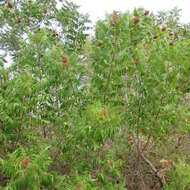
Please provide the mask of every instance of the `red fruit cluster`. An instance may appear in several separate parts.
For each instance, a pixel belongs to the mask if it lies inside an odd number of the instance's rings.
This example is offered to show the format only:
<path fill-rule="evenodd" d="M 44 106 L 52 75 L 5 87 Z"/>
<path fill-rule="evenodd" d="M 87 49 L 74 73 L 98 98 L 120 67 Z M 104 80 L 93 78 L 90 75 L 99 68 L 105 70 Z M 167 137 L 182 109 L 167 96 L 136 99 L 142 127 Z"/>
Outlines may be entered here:
<path fill-rule="evenodd" d="M 116 26 L 118 22 L 119 16 L 118 17 L 118 12 L 114 10 L 113 13 L 113 26 Z"/>
<path fill-rule="evenodd" d="M 62 57 L 62 61 L 64 64 L 68 64 L 69 62 L 68 57 L 67 56 L 63 54 Z"/>
<path fill-rule="evenodd" d="M 145 16 L 149 15 L 149 11 L 147 10 L 145 10 L 144 15 Z"/>
<path fill-rule="evenodd" d="M 128 137 L 128 141 L 132 146 L 134 143 L 134 142 L 131 136 L 129 134 Z"/>
<path fill-rule="evenodd" d="M 106 117 L 107 113 L 105 106 L 102 112 L 103 117 Z"/>
<path fill-rule="evenodd" d="M 178 134 L 178 144 L 180 144 L 182 140 L 182 134 Z"/>
<path fill-rule="evenodd" d="M 79 181 L 78 183 L 77 185 L 77 189 L 80 189 L 78 190 L 82 189 L 82 185 Z"/>
<path fill-rule="evenodd" d="M 137 16 L 135 16 L 134 19 L 134 25 L 137 25 L 140 21 L 139 17 Z"/>
<path fill-rule="evenodd" d="M 100 48 L 101 46 L 102 48 L 103 42 L 102 40 L 98 40 L 98 45 Z"/>
<path fill-rule="evenodd" d="M 139 60 L 137 59 L 136 58 L 135 63 L 136 66 L 139 65 Z"/>
<path fill-rule="evenodd" d="M 8 9 L 12 9 L 13 7 L 13 6 L 9 1 L 7 5 Z"/>
<path fill-rule="evenodd" d="M 30 162 L 30 158 L 28 157 L 24 158 L 21 162 L 21 166 L 22 164 L 23 169 L 27 169 L 28 166 Z"/>

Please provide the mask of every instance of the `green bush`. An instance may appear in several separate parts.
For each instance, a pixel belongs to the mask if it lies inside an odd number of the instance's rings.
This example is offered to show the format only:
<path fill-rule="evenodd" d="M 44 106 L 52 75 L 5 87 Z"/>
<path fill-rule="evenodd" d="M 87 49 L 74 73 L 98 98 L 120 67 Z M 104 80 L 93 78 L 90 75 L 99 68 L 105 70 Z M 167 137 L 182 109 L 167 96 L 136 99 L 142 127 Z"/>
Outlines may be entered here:
<path fill-rule="evenodd" d="M 89 23 L 88 16 L 81 14 L 78 10 L 78 6 L 68 1 L 61 2 L 58 10 L 55 0 L 41 1 L 27 1 L 23 0 L 18 2 L 7 1 L 0 4 L 0 49 L 5 50 L 11 55 L 11 63 L 9 67 L 5 67 L 6 63 L 5 56 L 0 57 L 0 158 L 1 162 L 0 185 L 4 189 L 94 189 L 157 189 L 164 187 L 172 189 L 175 183 L 179 183 L 179 189 L 188 188 L 188 176 L 181 179 L 180 172 L 184 171 L 188 175 L 188 162 L 186 170 L 182 161 L 176 164 L 176 168 L 171 170 L 171 177 L 168 182 L 165 175 L 159 175 L 162 170 L 159 162 L 163 157 L 167 157 L 175 162 L 175 158 L 183 154 L 188 156 L 189 152 L 184 147 L 189 145 L 187 141 L 190 127 L 189 88 L 190 27 L 179 22 L 179 11 L 175 9 L 169 12 L 160 12 L 157 16 L 142 9 L 136 9 L 132 12 L 114 12 L 106 16 L 104 20 L 98 20 L 95 26 L 95 34 L 88 36 Z"/>

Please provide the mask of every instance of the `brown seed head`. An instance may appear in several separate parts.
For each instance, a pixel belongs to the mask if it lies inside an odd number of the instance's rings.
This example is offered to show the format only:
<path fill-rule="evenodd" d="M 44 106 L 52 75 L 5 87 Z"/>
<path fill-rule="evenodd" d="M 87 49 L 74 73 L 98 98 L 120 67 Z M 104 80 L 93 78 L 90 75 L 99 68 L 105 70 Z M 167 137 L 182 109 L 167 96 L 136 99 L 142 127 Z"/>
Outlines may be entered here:
<path fill-rule="evenodd" d="M 173 42 L 170 42 L 169 45 L 172 46 L 173 46 Z"/>
<path fill-rule="evenodd" d="M 139 65 L 139 60 L 137 59 L 136 58 L 135 63 L 136 66 Z"/>
<path fill-rule="evenodd" d="M 104 119 L 107 115 L 107 111 L 105 107 L 104 107 L 101 113 L 101 114 Z"/>
<path fill-rule="evenodd" d="M 29 165 L 30 159 L 31 158 L 28 157 L 24 158 L 21 162 L 22 167 L 25 169 L 27 169 L 28 165 Z"/>
<path fill-rule="evenodd" d="M 182 134 L 178 134 L 178 142 L 179 144 L 182 140 Z"/>
<path fill-rule="evenodd" d="M 47 9 L 43 9 L 43 14 L 47 14 Z"/>
<path fill-rule="evenodd" d="M 12 9 L 13 7 L 13 6 L 9 1 L 7 5 L 8 9 Z"/>
<path fill-rule="evenodd" d="M 64 55 L 62 55 L 62 61 L 63 63 L 67 63 L 68 61 L 68 57 Z"/>
<path fill-rule="evenodd" d="M 100 48 L 101 46 L 102 48 L 103 42 L 102 40 L 98 40 L 98 45 Z"/>
<path fill-rule="evenodd" d="M 176 32 L 174 33 L 175 39 L 178 39 L 178 32 Z"/>
<path fill-rule="evenodd" d="M 92 94 L 93 92 L 93 88 L 91 86 L 89 89 L 89 93 Z"/>
<path fill-rule="evenodd" d="M 135 16 L 134 19 L 134 25 L 137 25 L 138 24 L 140 20 L 138 16 Z"/>
<path fill-rule="evenodd" d="M 145 16 L 149 15 L 149 11 L 147 10 L 145 10 L 144 15 Z"/>
<path fill-rule="evenodd" d="M 78 183 L 77 185 L 77 189 L 80 189 L 78 190 L 82 189 L 82 185 L 79 181 Z"/>
<path fill-rule="evenodd" d="M 22 21 L 21 17 L 20 16 L 17 21 L 19 25 Z"/>
<path fill-rule="evenodd" d="M 153 38 L 153 40 L 156 40 L 158 37 L 158 35 L 154 35 Z"/>
<path fill-rule="evenodd" d="M 162 27 L 161 31 L 164 32 L 166 31 L 166 27 L 164 27 L 166 26 Z"/>
<path fill-rule="evenodd" d="M 170 35 L 168 36 L 172 36 L 173 34 L 174 33 L 170 31 L 168 34 Z"/>

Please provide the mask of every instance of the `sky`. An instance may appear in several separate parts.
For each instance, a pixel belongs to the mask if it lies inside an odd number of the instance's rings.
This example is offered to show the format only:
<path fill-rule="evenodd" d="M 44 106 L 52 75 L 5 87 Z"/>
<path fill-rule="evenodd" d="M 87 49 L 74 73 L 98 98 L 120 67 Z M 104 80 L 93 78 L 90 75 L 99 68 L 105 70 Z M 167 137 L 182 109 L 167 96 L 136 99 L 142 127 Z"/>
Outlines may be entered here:
<path fill-rule="evenodd" d="M 132 11 L 135 7 L 137 8 L 142 7 L 155 13 L 158 11 L 165 10 L 170 10 L 175 7 L 177 6 L 178 8 L 182 9 L 181 14 L 181 22 L 186 23 L 190 23 L 190 0 L 73 0 L 73 2 L 81 6 L 80 9 L 83 13 L 88 13 L 93 23 L 99 18 L 104 18 L 105 14 L 106 13 L 110 13 L 114 10 L 123 12 L 128 10 Z"/>

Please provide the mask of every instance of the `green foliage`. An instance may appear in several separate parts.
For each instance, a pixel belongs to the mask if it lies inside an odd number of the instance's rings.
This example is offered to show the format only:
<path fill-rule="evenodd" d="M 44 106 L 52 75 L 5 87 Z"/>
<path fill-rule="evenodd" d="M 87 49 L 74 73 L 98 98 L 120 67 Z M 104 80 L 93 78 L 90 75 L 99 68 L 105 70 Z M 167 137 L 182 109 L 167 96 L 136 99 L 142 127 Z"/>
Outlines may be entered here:
<path fill-rule="evenodd" d="M 181 159 L 176 163 L 174 167 L 171 171 L 170 176 L 170 182 L 164 189 L 168 190 L 177 189 L 186 190 L 190 188 L 190 165 L 186 163 L 185 159 L 183 159 L 185 158 Z"/>
<path fill-rule="evenodd" d="M 48 147 L 38 153 L 35 153 L 30 151 L 26 151 L 22 148 L 18 149 L 11 154 L 10 154 L 8 159 L 6 160 L 1 159 L 1 163 L 3 174 L 10 178 L 10 180 L 7 185 L 6 189 L 29 189 L 27 188 L 34 189 L 40 189 L 39 187 L 43 185 L 45 186 L 49 186 L 53 183 L 54 177 L 49 173 L 48 172 L 48 167 L 51 163 L 51 159 L 48 154 L 48 150 L 49 148 Z"/>
<path fill-rule="evenodd" d="M 180 188 L 188 188 L 188 166 L 186 171 L 182 161 L 178 163 L 171 170 L 171 180 L 165 182 L 158 174 L 156 167 L 149 161 L 152 145 L 157 150 L 162 144 L 166 145 L 169 140 L 178 134 L 177 142 L 173 143 L 174 148 L 180 148 L 184 138 L 189 132 L 190 127 L 189 68 L 189 48 L 190 44 L 188 27 L 179 23 L 179 12 L 175 9 L 168 13 L 163 12 L 158 15 L 146 13 L 144 9 L 135 9 L 133 13 L 125 13 L 115 12 L 106 16 L 105 20 L 99 20 L 95 27 L 95 34 L 91 39 L 87 39 L 87 33 L 89 21 L 87 16 L 79 13 L 78 6 L 70 2 L 61 2 L 58 10 L 55 0 L 43 1 L 24 1 L 0 4 L 0 48 L 6 50 L 12 57 L 12 65 L 6 69 L 4 57 L 0 58 L 0 176 L 0 185 L 4 189 L 95 189 L 130 189 L 129 179 L 128 175 L 134 172 L 135 181 L 139 181 L 139 188 L 144 183 L 141 168 L 144 162 L 153 172 L 152 176 L 160 183 L 166 187 L 172 189 L 174 184 L 181 180 L 180 174 L 184 168 L 186 178 L 180 184 Z M 155 165 L 164 151 L 155 156 Z M 174 179 L 174 175 L 177 171 L 178 178 Z M 128 171 L 133 166 L 133 172 Z M 127 168 L 127 172 L 123 170 Z"/>

